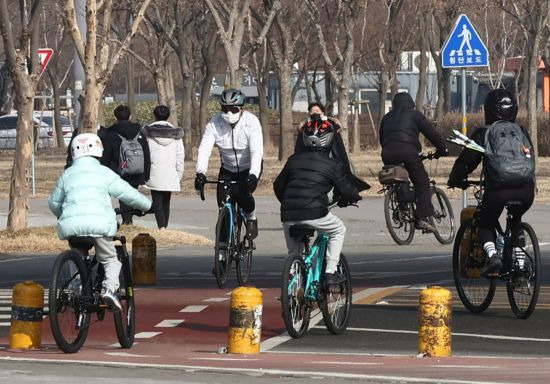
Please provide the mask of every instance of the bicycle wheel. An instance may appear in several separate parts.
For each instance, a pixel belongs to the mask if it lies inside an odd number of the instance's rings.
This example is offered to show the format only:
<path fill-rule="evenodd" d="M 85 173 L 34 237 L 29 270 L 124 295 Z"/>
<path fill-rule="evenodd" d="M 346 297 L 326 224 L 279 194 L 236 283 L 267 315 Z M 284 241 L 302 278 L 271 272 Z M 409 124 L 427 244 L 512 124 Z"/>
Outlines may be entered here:
<path fill-rule="evenodd" d="M 385 194 L 384 205 L 385 221 L 391 236 L 396 243 L 400 245 L 406 245 L 411 243 L 414 235 L 414 211 L 412 203 L 402 203 L 398 201 L 395 188 L 390 187 L 389 191 Z"/>
<path fill-rule="evenodd" d="M 511 257 L 510 270 L 510 275 L 506 282 L 509 303 L 514 314 L 519 318 L 525 319 L 530 316 L 533 312 L 537 303 L 540 286 L 540 267 L 541 265 L 539 244 L 535 233 L 532 227 L 526 223 L 520 223 L 513 232 L 512 237 L 512 246 L 507 251 Z"/>
<path fill-rule="evenodd" d="M 455 233 L 455 227 L 454 214 L 449 200 L 444 191 L 436 187 L 432 196 L 432 204 L 434 208 L 434 223 L 437 230 L 434 234 L 437 240 L 442 244 L 449 244 L 453 241 Z"/>
<path fill-rule="evenodd" d="M 463 223 L 458 230 L 457 235 L 455 239 L 453 253 L 453 275 L 458 295 L 464 306 L 470 311 L 476 313 L 483 312 L 491 303 L 495 293 L 496 283 L 495 279 L 489 279 L 481 276 L 480 269 L 485 265 L 485 259 L 482 247 L 477 238 L 477 231 L 471 219 Z"/>
<path fill-rule="evenodd" d="M 86 310 L 86 298 L 91 298 L 91 283 L 88 276 L 88 271 L 80 253 L 75 250 L 68 250 L 61 253 L 57 258 L 53 267 L 52 280 L 50 284 L 48 304 L 51 330 L 58 347 L 66 353 L 76 353 L 83 345 L 87 336 L 89 328 L 90 315 Z"/>
<path fill-rule="evenodd" d="M 122 265 L 119 277 L 120 284 L 119 291 L 119 299 L 123 311 L 114 313 L 114 320 L 117 337 L 122 348 L 129 348 L 133 346 L 135 331 L 135 304 L 133 292 L 133 287 L 130 264 L 128 255 L 124 253 L 122 246 L 118 245 L 117 247 L 117 255 Z"/>
<path fill-rule="evenodd" d="M 323 298 L 319 304 L 322 312 L 324 321 L 327 328 L 332 334 L 342 334 L 346 329 L 350 320 L 352 305 L 352 297 L 351 276 L 348 263 L 343 254 L 340 254 L 340 260 L 338 264 L 337 271 L 345 277 L 344 281 L 337 285 L 323 285 L 322 292 Z"/>
<path fill-rule="evenodd" d="M 225 207 L 220 210 L 216 227 L 215 256 L 215 276 L 219 288 L 223 288 L 228 276 L 230 266 L 231 250 L 231 241 L 229 232 L 231 223 L 231 216 L 228 208 Z"/>
<path fill-rule="evenodd" d="M 253 245 L 253 241 L 245 237 L 246 232 L 246 228 L 242 218 L 238 217 L 237 224 L 235 244 L 238 244 L 237 249 L 237 254 L 235 260 L 236 265 L 237 279 L 240 286 L 245 285 L 248 281 L 250 276 L 252 261 Z"/>
<path fill-rule="evenodd" d="M 289 335 L 294 338 L 300 338 L 304 336 L 308 329 L 310 318 L 311 307 L 306 298 L 307 268 L 301 256 L 287 257 L 284 265 L 281 295 L 281 299 L 284 323 Z"/>

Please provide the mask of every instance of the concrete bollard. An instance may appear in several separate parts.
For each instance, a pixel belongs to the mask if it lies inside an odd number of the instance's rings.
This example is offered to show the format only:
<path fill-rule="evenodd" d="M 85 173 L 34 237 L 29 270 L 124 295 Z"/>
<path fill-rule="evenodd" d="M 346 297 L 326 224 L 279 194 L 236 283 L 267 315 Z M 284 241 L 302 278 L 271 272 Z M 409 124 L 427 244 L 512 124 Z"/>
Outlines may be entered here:
<path fill-rule="evenodd" d="M 238 287 L 232 291 L 231 298 L 229 338 L 228 343 L 228 353 L 243 354 L 256 354 L 260 352 L 261 325 L 262 321 L 262 292 L 254 287 Z"/>
<path fill-rule="evenodd" d="M 132 240 L 132 275 L 134 284 L 146 284 L 151 285 L 156 283 L 156 242 L 153 237 L 146 233 L 141 233 Z"/>
<path fill-rule="evenodd" d="M 419 330 L 418 353 L 431 357 L 442 357 L 451 356 L 451 325 L 452 295 L 450 291 L 444 288 L 436 286 L 426 288 L 420 293 L 419 318 Z"/>
<path fill-rule="evenodd" d="M 13 288 L 12 296 L 11 323 L 9 349 L 37 349 L 41 347 L 41 341 L 42 323 L 44 303 L 44 288 L 39 284 L 29 281 L 16 284 Z"/>

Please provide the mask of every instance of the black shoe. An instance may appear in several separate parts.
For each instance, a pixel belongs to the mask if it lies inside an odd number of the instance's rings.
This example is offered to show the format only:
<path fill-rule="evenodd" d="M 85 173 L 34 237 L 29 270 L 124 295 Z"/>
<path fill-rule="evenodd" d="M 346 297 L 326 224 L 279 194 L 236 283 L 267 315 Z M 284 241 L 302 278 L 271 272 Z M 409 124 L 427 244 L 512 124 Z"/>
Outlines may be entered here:
<path fill-rule="evenodd" d="M 482 267 L 480 271 L 482 276 L 486 277 L 491 276 L 495 276 L 499 274 L 502 268 L 502 259 L 499 255 L 495 255 L 491 257 L 490 257 L 484 267 Z"/>
<path fill-rule="evenodd" d="M 250 239 L 254 239 L 256 238 L 258 234 L 258 230 L 257 219 L 246 220 L 246 228 L 247 230 L 246 237 Z"/>
<path fill-rule="evenodd" d="M 423 218 L 418 220 L 416 224 L 416 229 L 420 229 L 426 232 L 437 232 L 437 228 L 435 226 L 433 221 L 433 217 L 429 217 Z"/>
<path fill-rule="evenodd" d="M 325 273 L 324 280 L 326 285 L 337 285 L 344 282 L 346 279 L 344 275 L 340 273 L 336 272 L 332 273 Z"/>

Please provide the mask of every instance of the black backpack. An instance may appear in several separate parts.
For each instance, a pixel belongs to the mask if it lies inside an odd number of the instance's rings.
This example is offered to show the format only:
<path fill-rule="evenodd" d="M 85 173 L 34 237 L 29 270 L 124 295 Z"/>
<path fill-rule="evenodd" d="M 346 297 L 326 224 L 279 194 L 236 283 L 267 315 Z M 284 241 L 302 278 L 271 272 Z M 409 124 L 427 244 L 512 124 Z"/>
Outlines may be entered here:
<path fill-rule="evenodd" d="M 507 121 L 498 121 L 488 126 L 485 136 L 485 175 L 489 184 L 494 187 L 519 187 L 533 182 L 535 175 L 535 169 L 534 148 L 529 138 L 518 124 Z"/>

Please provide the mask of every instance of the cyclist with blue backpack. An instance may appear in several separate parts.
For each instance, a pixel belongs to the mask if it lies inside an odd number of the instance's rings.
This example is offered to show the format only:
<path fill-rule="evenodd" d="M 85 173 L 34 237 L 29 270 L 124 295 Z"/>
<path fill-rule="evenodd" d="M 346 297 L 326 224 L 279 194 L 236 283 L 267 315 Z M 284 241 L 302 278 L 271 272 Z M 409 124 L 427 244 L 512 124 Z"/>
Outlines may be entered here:
<path fill-rule="evenodd" d="M 517 102 L 511 92 L 503 89 L 497 89 L 489 92 L 484 102 L 485 126 L 477 128 L 473 133 L 471 137 L 476 143 L 485 148 L 485 154 L 470 149 L 464 148 L 454 164 L 447 183 L 449 187 L 468 188 L 467 177 L 483 161 L 483 168 L 482 172 L 484 192 L 479 215 L 478 235 L 488 260 L 487 264 L 481 270 L 482 275 L 486 276 L 498 273 L 502 267 L 502 258 L 498 255 L 495 245 L 495 227 L 507 201 L 521 201 L 522 205 L 515 205 L 510 207 L 513 217 L 512 227 L 521 222 L 521 217 L 530 207 L 534 201 L 535 181 L 535 169 L 534 148 L 527 130 L 515 122 L 518 109 Z"/>

